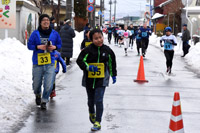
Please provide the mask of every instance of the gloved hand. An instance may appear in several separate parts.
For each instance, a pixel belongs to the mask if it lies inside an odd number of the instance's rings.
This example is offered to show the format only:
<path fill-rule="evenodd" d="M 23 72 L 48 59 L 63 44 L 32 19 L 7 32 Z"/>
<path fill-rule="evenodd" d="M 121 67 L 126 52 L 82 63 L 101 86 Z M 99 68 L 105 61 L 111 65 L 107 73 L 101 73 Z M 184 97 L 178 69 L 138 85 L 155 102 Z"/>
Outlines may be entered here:
<path fill-rule="evenodd" d="M 91 65 L 86 69 L 89 71 L 93 72 L 97 72 L 98 70 L 97 66 Z"/>
<path fill-rule="evenodd" d="M 116 76 L 112 76 L 113 84 L 115 84 L 117 79 L 116 80 Z"/>
<path fill-rule="evenodd" d="M 161 42 L 160 45 L 162 48 L 164 46 Z"/>
<path fill-rule="evenodd" d="M 62 69 L 64 70 L 61 72 L 66 73 L 66 70 Z"/>

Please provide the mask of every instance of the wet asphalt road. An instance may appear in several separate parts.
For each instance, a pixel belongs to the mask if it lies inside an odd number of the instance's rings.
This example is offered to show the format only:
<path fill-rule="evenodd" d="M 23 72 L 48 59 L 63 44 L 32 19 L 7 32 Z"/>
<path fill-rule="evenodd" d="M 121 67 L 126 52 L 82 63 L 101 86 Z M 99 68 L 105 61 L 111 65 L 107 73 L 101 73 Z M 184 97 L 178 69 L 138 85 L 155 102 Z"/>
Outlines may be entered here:
<path fill-rule="evenodd" d="M 175 55 L 173 69 L 174 76 L 169 77 L 165 75 L 165 58 L 162 51 L 150 45 L 144 62 L 146 78 L 150 83 L 140 84 L 133 82 L 135 78 L 136 80 L 140 57 L 136 53 L 135 46 L 133 51 L 129 49 L 127 58 L 124 54 L 123 48 L 120 48 L 112 44 L 111 47 L 115 51 L 117 58 L 117 65 L 118 75 L 116 84 L 111 84 L 106 90 L 104 101 L 104 113 L 102 123 L 101 133 L 164 133 L 168 132 L 169 123 L 170 119 L 174 92 L 176 91 L 180 92 L 184 126 L 185 132 L 190 133 L 199 133 L 200 129 L 199 122 L 200 124 L 200 80 L 196 73 L 192 72 L 181 57 Z M 39 107 L 35 107 L 29 118 L 25 121 L 24 125 L 18 133 L 91 133 L 90 129 L 92 125 L 89 121 L 88 117 L 87 98 L 85 89 L 81 85 L 82 72 L 74 62 L 71 69 L 59 79 L 56 89 L 57 91 L 57 95 L 48 105 L 48 109 L 45 111 L 41 111 Z"/>

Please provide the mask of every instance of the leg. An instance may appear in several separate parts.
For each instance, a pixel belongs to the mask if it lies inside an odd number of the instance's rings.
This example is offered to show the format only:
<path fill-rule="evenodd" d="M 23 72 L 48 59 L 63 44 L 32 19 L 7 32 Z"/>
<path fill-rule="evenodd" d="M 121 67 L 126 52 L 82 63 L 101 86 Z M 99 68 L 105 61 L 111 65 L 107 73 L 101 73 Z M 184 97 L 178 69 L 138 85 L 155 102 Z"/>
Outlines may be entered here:
<path fill-rule="evenodd" d="M 172 69 L 173 62 L 174 52 L 175 51 L 170 51 L 170 68 Z"/>
<path fill-rule="evenodd" d="M 95 90 L 91 88 L 86 88 L 88 99 L 88 104 L 87 102 L 89 109 L 89 113 L 90 113 L 94 114 L 95 112 L 95 108 L 94 107 L 95 103 L 94 99 L 95 101 Z"/>
<path fill-rule="evenodd" d="M 103 100 L 105 89 L 105 87 L 99 87 L 95 89 L 95 97 L 96 111 L 96 121 L 101 122 L 102 117 L 103 113 Z"/>
<path fill-rule="evenodd" d="M 141 40 L 141 45 L 142 51 L 142 55 L 145 56 L 146 47 L 145 44 L 145 40 Z"/>
<path fill-rule="evenodd" d="M 136 40 L 137 48 L 138 56 L 140 53 L 140 51 L 139 51 L 141 44 L 141 42 Z"/>
<path fill-rule="evenodd" d="M 45 67 L 44 80 L 44 87 L 42 99 L 42 102 L 47 103 L 49 101 L 49 97 L 53 87 L 52 88 L 53 84 L 52 83 L 54 82 L 55 72 L 55 68 L 54 64 L 50 64 L 43 66 Z"/>
<path fill-rule="evenodd" d="M 41 90 L 43 75 L 44 71 L 43 68 L 44 70 L 43 66 L 33 65 L 32 73 L 33 77 L 32 78 L 33 82 L 32 85 L 34 92 L 35 95 L 41 95 Z"/>
<path fill-rule="evenodd" d="M 170 68 L 171 64 L 171 62 L 170 51 L 169 50 L 165 50 L 164 52 L 166 59 L 166 64 L 167 68 Z"/>

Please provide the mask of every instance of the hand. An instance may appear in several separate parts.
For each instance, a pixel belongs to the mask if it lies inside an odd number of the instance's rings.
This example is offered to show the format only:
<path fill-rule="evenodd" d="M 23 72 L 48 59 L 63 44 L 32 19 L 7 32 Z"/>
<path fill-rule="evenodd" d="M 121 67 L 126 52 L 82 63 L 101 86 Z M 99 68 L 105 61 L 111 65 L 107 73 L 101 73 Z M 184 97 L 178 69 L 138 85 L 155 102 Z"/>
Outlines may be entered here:
<path fill-rule="evenodd" d="M 163 45 L 164 44 L 160 43 L 160 46 L 163 47 Z"/>
<path fill-rule="evenodd" d="M 64 73 L 66 73 L 66 70 L 61 71 Z"/>
<path fill-rule="evenodd" d="M 52 45 L 48 46 L 47 45 L 47 50 L 52 51 L 56 49 L 56 46 Z"/>
<path fill-rule="evenodd" d="M 37 45 L 37 49 L 44 50 L 46 50 L 46 48 L 47 50 L 46 45 Z"/>
<path fill-rule="evenodd" d="M 116 76 L 112 76 L 113 84 L 117 83 L 116 82 Z"/>
<path fill-rule="evenodd" d="M 88 71 L 95 72 L 99 71 L 98 70 L 97 66 L 91 65 L 88 67 Z"/>

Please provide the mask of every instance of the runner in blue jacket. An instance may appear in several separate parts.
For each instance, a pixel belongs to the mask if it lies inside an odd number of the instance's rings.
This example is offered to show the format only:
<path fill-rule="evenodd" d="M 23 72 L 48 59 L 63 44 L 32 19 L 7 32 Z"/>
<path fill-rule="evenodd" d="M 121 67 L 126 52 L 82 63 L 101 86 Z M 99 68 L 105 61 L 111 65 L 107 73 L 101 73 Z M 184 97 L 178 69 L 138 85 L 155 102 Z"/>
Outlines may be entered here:
<path fill-rule="evenodd" d="M 62 66 L 62 70 L 63 68 L 62 72 L 65 73 L 66 73 L 66 69 L 67 71 L 66 67 L 66 63 L 65 62 L 58 51 L 55 50 L 55 56 L 54 54 L 55 58 L 55 74 L 56 72 L 53 83 L 53 88 L 51 93 L 50 96 L 52 98 L 56 96 L 55 86 L 56 74 L 58 74 L 60 66 L 59 67 L 59 62 Z"/>
<path fill-rule="evenodd" d="M 31 35 L 29 39 L 28 45 L 28 49 L 33 51 L 32 62 L 33 60 L 33 66 L 32 73 L 33 77 L 32 78 L 33 82 L 32 86 L 33 86 L 34 93 L 36 97 L 36 101 L 35 99 L 37 105 L 41 105 L 41 109 L 46 109 L 46 103 L 48 102 L 52 87 L 52 83 L 55 75 L 55 66 L 54 68 L 55 62 L 55 50 L 61 48 L 61 40 L 59 34 L 54 30 L 50 28 L 50 19 L 48 15 L 46 14 L 42 14 L 39 18 L 39 25 L 38 29 L 34 31 Z M 42 92 L 41 88 L 43 82 L 44 89 Z"/>

